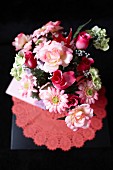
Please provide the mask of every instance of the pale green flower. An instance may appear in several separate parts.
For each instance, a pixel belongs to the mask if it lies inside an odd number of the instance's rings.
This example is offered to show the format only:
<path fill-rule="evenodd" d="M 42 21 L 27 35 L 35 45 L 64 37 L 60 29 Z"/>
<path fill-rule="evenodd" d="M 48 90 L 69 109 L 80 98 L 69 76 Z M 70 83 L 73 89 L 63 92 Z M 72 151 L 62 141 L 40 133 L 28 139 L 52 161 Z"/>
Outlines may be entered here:
<path fill-rule="evenodd" d="M 14 67 L 12 68 L 10 73 L 15 79 L 19 81 L 20 79 L 21 81 L 21 78 L 24 72 L 24 68 L 23 70 L 22 66 L 17 66 L 19 67 Z"/>
<path fill-rule="evenodd" d="M 102 29 L 97 26 L 95 26 L 89 31 L 91 31 L 91 35 L 94 36 L 96 36 L 98 33 L 99 35 L 99 33 L 101 30 Z"/>
<path fill-rule="evenodd" d="M 16 53 L 15 62 L 17 66 L 19 65 L 23 65 L 25 62 L 25 57 L 21 56 L 17 54 Z"/>
<path fill-rule="evenodd" d="M 25 57 L 21 56 L 17 54 L 16 53 L 15 61 L 13 65 L 13 68 L 12 68 L 10 73 L 15 79 L 19 81 L 21 79 L 22 75 L 24 72 L 23 64 L 25 63 Z"/>
<path fill-rule="evenodd" d="M 94 87 L 96 90 L 100 90 L 102 86 L 102 83 L 100 77 L 98 77 L 93 80 Z"/>
<path fill-rule="evenodd" d="M 108 45 L 110 38 L 106 38 L 107 34 L 106 33 L 106 29 L 102 29 L 97 26 L 95 26 L 90 30 L 87 31 L 91 34 L 90 35 L 94 38 L 93 40 L 93 44 L 96 49 L 101 49 L 99 50 L 107 51 L 109 48 L 109 43 Z"/>
<path fill-rule="evenodd" d="M 98 26 L 94 26 L 91 30 L 92 34 L 94 34 L 96 37 L 96 35 L 107 36 L 106 34 L 106 30 L 104 29 L 99 28 Z"/>
<path fill-rule="evenodd" d="M 102 83 L 98 73 L 99 73 L 98 69 L 97 69 L 93 67 L 91 67 L 89 71 L 89 72 L 91 75 L 91 76 L 93 83 L 94 87 L 96 90 L 100 90 L 102 86 Z"/>
<path fill-rule="evenodd" d="M 99 76 L 99 74 L 98 76 L 99 70 L 97 68 L 91 67 L 90 67 L 89 71 L 92 77 L 92 79 L 94 79 Z"/>
<path fill-rule="evenodd" d="M 109 48 L 108 41 L 109 43 L 109 38 L 104 38 L 104 37 L 100 39 L 98 37 L 98 39 L 93 41 L 93 44 L 96 49 L 101 49 L 99 50 L 107 51 Z"/>

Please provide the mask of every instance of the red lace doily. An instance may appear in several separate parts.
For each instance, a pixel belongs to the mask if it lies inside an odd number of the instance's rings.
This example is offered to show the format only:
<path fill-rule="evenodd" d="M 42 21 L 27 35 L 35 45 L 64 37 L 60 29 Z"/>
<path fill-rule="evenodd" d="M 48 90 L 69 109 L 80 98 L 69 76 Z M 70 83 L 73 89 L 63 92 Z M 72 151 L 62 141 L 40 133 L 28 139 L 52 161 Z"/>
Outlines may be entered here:
<path fill-rule="evenodd" d="M 27 103 L 18 99 L 14 97 L 12 97 L 13 102 L 12 111 L 16 116 L 16 122 L 17 126 L 22 128 L 23 130 L 23 134 L 28 138 L 32 138 L 35 144 L 39 146 L 45 145 L 48 149 L 53 150 L 59 148 L 65 151 L 67 151 L 73 147 L 79 148 L 82 147 L 87 140 L 91 140 L 95 137 L 96 133 L 96 131 L 101 129 L 103 125 L 102 119 L 106 117 L 106 112 L 105 108 L 107 104 L 107 100 L 105 96 L 105 88 L 103 87 L 100 91 L 99 100 L 95 102 L 95 104 L 90 106 L 94 109 L 95 116 L 91 119 L 91 123 L 89 128 L 85 129 L 79 129 L 79 130 L 75 132 L 68 128 L 64 120 L 57 120 L 57 118 L 62 116 L 64 115 L 59 115 L 54 113 L 50 113 L 47 111 Z"/>

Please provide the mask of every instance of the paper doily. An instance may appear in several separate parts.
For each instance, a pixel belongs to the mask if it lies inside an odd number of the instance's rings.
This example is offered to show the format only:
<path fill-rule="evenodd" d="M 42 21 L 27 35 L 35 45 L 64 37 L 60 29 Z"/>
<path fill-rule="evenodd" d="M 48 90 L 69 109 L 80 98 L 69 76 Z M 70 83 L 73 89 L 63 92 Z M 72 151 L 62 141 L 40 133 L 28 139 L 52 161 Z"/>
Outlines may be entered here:
<path fill-rule="evenodd" d="M 100 90 L 99 95 L 99 100 L 95 102 L 96 103 L 90 106 L 94 109 L 95 116 L 91 119 L 91 123 L 89 128 L 85 129 L 79 129 L 79 130 L 75 132 L 68 128 L 64 120 L 57 120 L 58 117 L 62 117 L 64 115 L 59 115 L 54 113 L 50 113 L 47 111 L 27 103 L 18 99 L 14 97 L 12 97 L 13 102 L 12 111 L 16 116 L 16 122 L 17 126 L 22 128 L 23 130 L 23 134 L 28 138 L 32 138 L 35 144 L 39 146 L 45 145 L 49 150 L 55 150 L 58 148 L 62 149 L 63 151 L 67 151 L 73 147 L 79 148 L 82 147 L 87 140 L 93 140 L 96 134 L 96 131 L 102 129 L 103 124 L 102 120 L 106 117 L 106 112 L 105 108 L 107 104 L 107 100 L 105 96 L 105 89 L 104 87 Z"/>

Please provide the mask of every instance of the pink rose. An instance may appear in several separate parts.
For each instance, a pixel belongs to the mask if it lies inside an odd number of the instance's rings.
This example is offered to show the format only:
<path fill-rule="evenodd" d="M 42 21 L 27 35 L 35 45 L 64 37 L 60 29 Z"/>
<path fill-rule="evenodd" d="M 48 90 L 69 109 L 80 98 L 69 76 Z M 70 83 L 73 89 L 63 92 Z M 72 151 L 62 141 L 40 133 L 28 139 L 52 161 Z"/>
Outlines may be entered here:
<path fill-rule="evenodd" d="M 25 62 L 25 65 L 30 68 L 36 68 L 37 64 L 37 59 L 35 58 L 34 57 L 33 53 L 31 51 L 27 51 L 25 54 L 25 60 L 26 58 Z"/>
<path fill-rule="evenodd" d="M 28 40 L 27 36 L 23 33 L 19 33 L 21 34 L 18 34 L 14 41 L 13 43 L 12 41 L 12 45 L 15 46 L 16 50 L 16 51 L 22 49 L 25 44 L 26 44 Z"/>
<path fill-rule="evenodd" d="M 53 40 L 54 41 L 48 41 L 43 44 L 41 43 L 42 44 L 37 46 L 40 46 L 36 48 L 33 52 L 37 52 L 36 53 L 35 57 L 38 59 L 39 59 L 44 63 L 43 65 L 43 69 L 46 73 L 47 72 L 51 73 L 59 69 L 59 66 L 62 65 L 63 67 L 67 67 L 70 63 L 73 58 L 73 51 L 72 49 L 65 46 L 60 43 Z"/>
<path fill-rule="evenodd" d="M 67 117 L 65 118 L 65 122 L 69 128 L 73 130 L 74 131 L 76 131 L 80 128 L 87 129 L 89 127 L 91 120 L 91 119 L 93 116 L 93 110 L 90 106 L 89 104 L 81 104 L 83 105 L 79 105 L 77 106 L 73 109 L 69 111 Z"/>
<path fill-rule="evenodd" d="M 32 49 L 32 40 L 28 41 L 25 45 L 24 44 L 23 51 L 26 52 Z"/>
<path fill-rule="evenodd" d="M 92 63 L 93 65 L 94 61 L 92 58 L 90 58 L 82 57 L 82 60 L 77 67 L 77 71 L 78 71 L 82 72 L 83 71 L 89 70 Z"/>
<path fill-rule="evenodd" d="M 69 108 L 73 106 L 77 106 L 78 102 L 78 96 L 72 94 L 68 94 L 68 104 L 67 102 L 68 108 Z"/>
<path fill-rule="evenodd" d="M 57 70 L 53 73 L 52 79 L 51 79 L 54 86 L 55 87 L 61 90 L 65 89 L 72 85 L 76 80 L 75 76 L 73 71 L 69 71 L 64 73 L 61 72 L 63 71 Z"/>
<path fill-rule="evenodd" d="M 89 40 L 91 39 L 91 35 L 84 31 L 80 33 L 79 34 L 76 40 L 76 48 L 79 49 L 86 49 L 87 48 L 89 44 Z"/>

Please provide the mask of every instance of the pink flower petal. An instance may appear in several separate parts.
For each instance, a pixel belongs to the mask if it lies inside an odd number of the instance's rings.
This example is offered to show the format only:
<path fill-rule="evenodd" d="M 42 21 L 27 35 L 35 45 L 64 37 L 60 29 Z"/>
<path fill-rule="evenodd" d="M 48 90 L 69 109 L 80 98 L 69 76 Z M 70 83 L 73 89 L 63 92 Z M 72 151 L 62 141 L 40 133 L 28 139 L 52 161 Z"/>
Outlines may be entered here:
<path fill-rule="evenodd" d="M 67 83 L 67 87 L 71 86 L 76 80 L 75 75 L 73 71 L 69 71 L 64 73 L 63 72 L 63 77 L 64 75 L 65 80 Z"/>

